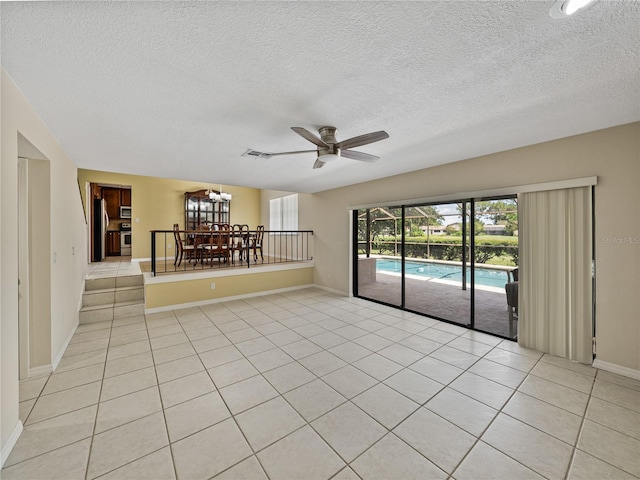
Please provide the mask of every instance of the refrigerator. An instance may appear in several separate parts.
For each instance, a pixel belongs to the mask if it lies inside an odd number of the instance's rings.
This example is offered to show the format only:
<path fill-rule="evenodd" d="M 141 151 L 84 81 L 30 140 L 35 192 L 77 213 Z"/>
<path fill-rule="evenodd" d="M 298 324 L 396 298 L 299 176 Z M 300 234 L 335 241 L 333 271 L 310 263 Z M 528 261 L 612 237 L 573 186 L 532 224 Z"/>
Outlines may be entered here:
<path fill-rule="evenodd" d="M 106 256 L 106 234 L 109 221 L 106 205 L 106 200 L 102 199 L 94 199 L 93 219 L 94 256 L 93 261 L 96 262 L 103 261 Z"/>

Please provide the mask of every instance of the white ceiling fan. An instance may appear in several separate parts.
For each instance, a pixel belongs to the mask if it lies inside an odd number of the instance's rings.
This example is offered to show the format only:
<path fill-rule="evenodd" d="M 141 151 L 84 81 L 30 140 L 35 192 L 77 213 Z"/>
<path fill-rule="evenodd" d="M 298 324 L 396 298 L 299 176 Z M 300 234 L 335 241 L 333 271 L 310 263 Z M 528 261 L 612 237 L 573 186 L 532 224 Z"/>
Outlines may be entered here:
<path fill-rule="evenodd" d="M 273 153 L 261 152 L 250 149 L 245 152 L 242 156 L 248 156 L 268 159 L 274 156 L 304 153 L 317 152 L 317 158 L 313 166 L 314 169 L 321 168 L 326 163 L 336 160 L 341 157 L 372 163 L 378 160 L 378 156 L 351 150 L 353 148 L 384 140 L 390 136 L 385 131 L 381 131 L 369 133 L 338 142 L 336 138 L 336 128 L 331 126 L 325 126 L 318 129 L 320 137 L 301 127 L 291 127 L 292 130 L 304 138 L 317 146 L 317 150 L 310 150 L 294 151 Z"/>

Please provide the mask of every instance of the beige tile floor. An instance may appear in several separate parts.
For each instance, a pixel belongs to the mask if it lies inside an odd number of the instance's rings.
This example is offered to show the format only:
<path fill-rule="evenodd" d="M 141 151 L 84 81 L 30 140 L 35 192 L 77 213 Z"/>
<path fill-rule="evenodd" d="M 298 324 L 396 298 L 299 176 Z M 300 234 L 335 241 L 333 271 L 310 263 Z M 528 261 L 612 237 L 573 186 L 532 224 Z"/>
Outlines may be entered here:
<path fill-rule="evenodd" d="M 408 310 L 432 316 L 465 325 L 470 322 L 470 289 L 462 290 L 460 285 L 442 283 L 436 280 L 419 280 L 412 278 L 405 278 L 405 305 Z M 517 336 L 517 321 L 513 323 L 511 331 L 505 290 L 488 290 L 477 288 L 474 296 L 475 308 L 475 328 L 484 332 L 509 338 Z M 400 305 L 401 299 L 401 277 L 393 275 L 377 274 L 377 281 L 359 286 L 359 295 L 364 298 L 372 299 L 392 305 Z"/>
<path fill-rule="evenodd" d="M 73 354 L 67 353 L 54 374 L 20 383 L 20 413 L 26 428 L 2 470 L 2 479 L 330 479 L 516 479 L 520 478 L 621 479 L 640 477 L 640 382 L 519 347 L 514 343 L 359 299 L 343 297 L 314 288 L 80 326 L 72 340 Z"/>

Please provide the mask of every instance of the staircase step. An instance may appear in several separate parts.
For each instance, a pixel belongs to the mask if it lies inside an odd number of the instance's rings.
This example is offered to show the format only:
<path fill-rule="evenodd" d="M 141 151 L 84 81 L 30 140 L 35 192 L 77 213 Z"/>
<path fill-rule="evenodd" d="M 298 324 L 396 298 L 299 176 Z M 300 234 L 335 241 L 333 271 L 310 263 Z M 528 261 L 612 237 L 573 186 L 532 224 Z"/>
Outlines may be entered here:
<path fill-rule="evenodd" d="M 139 315 L 143 315 L 145 310 L 144 306 L 144 301 L 135 300 L 133 301 L 127 301 L 115 303 L 113 307 L 113 318 L 115 319 L 129 317 Z"/>
<path fill-rule="evenodd" d="M 79 313 L 80 324 L 85 324 L 106 321 L 138 315 L 143 315 L 145 310 L 144 305 L 144 301 L 136 300 L 131 301 L 125 301 L 106 305 L 84 306 Z"/>
<path fill-rule="evenodd" d="M 116 288 L 125 287 L 140 286 L 144 286 L 144 279 L 143 275 L 131 275 L 129 276 L 122 276 L 116 277 L 116 285 L 115 283 Z"/>
<path fill-rule="evenodd" d="M 102 306 L 113 306 L 115 299 L 115 289 L 102 289 L 98 290 L 85 291 L 83 294 L 83 299 L 82 303 L 83 307 Z"/>
<path fill-rule="evenodd" d="M 109 305 L 86 306 L 82 307 L 79 313 L 79 324 L 86 324 L 99 322 L 113 320 L 114 311 L 113 310 L 113 304 Z"/>
<path fill-rule="evenodd" d="M 85 292 L 90 291 L 98 290 L 111 289 L 115 288 L 116 284 L 116 277 L 105 277 L 101 278 L 87 278 L 85 281 Z"/>
<path fill-rule="evenodd" d="M 113 288 L 119 287 L 140 286 L 144 285 L 144 279 L 142 275 L 131 275 L 127 276 L 109 277 L 87 278 L 85 281 L 85 291 L 90 291 Z"/>
<path fill-rule="evenodd" d="M 132 301 L 140 301 L 144 302 L 144 286 L 132 286 L 130 287 L 120 287 L 116 288 L 115 293 L 115 303 L 127 302 Z"/>
<path fill-rule="evenodd" d="M 93 306 L 102 305 L 107 306 L 119 302 L 138 300 L 144 300 L 144 286 L 131 286 L 129 287 L 120 287 L 85 291 L 83 295 L 83 306 Z"/>

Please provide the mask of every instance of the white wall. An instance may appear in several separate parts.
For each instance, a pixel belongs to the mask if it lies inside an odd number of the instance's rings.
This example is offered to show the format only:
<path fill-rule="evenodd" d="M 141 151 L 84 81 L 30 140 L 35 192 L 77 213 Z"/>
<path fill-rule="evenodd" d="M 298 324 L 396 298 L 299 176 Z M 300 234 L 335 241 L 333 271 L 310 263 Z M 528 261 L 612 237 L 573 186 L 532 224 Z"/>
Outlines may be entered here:
<path fill-rule="evenodd" d="M 50 160 L 50 251 L 48 257 L 51 262 L 51 364 L 55 360 L 78 321 L 78 312 L 87 265 L 86 260 L 85 224 L 77 181 L 77 170 L 72 161 L 34 111 L 8 74 L 2 68 L 1 77 L 1 108 L 0 229 L 0 360 L 0 443 L 3 460 L 8 455 L 14 433 L 19 430 L 18 405 L 18 251 L 17 193 L 18 133 L 20 133 Z"/>
<path fill-rule="evenodd" d="M 315 194 L 313 200 L 300 206 L 300 218 L 312 218 L 315 244 L 315 283 L 338 289 L 346 293 L 351 292 L 349 252 L 350 209 L 365 205 L 380 204 L 452 194 L 555 181 L 583 177 L 598 176 L 598 184 L 595 189 L 595 218 L 597 286 L 596 296 L 597 360 L 640 372 L 640 249 L 640 122 L 499 153 Z M 383 162 L 393 162 L 394 158 L 382 158 Z"/>

